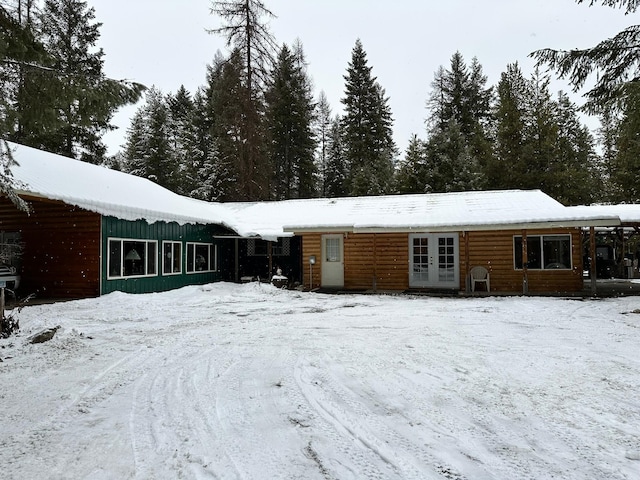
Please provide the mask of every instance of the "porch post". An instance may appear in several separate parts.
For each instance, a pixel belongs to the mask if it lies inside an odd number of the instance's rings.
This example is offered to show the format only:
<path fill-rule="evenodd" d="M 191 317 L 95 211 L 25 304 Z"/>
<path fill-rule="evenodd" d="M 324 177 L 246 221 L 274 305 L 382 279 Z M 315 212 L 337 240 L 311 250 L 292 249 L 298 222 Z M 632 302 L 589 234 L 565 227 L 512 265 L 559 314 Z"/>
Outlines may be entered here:
<path fill-rule="evenodd" d="M 597 294 L 597 265 L 596 250 L 595 227 L 591 225 L 590 230 L 590 243 L 589 254 L 591 259 L 590 264 L 590 285 L 591 295 L 593 296 Z"/>
<path fill-rule="evenodd" d="M 238 283 L 240 282 L 239 271 L 239 239 L 235 237 L 234 242 L 235 251 L 234 253 L 235 259 L 234 274 L 235 278 L 235 282 Z"/>
<path fill-rule="evenodd" d="M 527 236 L 527 232 L 524 228 L 522 231 L 522 250 L 523 284 L 523 294 L 527 295 L 529 290 L 528 283 L 528 257 Z"/>
<path fill-rule="evenodd" d="M 469 239 L 469 232 L 465 231 L 463 232 L 464 242 L 464 260 L 465 282 L 465 293 L 469 294 L 471 290 L 470 279 L 469 275 L 470 271 L 470 267 L 469 262 L 470 262 Z"/>
<path fill-rule="evenodd" d="M 270 282 L 271 280 L 272 275 L 273 271 L 273 263 L 272 246 L 272 242 L 268 240 L 267 244 L 268 262 L 268 276 L 267 281 Z"/>

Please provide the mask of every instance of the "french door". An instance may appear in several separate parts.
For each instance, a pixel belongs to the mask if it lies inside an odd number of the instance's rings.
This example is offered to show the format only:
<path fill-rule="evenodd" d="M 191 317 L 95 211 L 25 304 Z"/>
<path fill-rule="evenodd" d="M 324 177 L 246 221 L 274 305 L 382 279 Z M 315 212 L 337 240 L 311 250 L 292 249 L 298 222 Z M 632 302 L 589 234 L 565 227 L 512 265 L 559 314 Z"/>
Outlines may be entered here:
<path fill-rule="evenodd" d="M 409 239 L 410 259 L 409 286 L 415 288 L 425 287 L 432 288 L 459 288 L 459 238 L 457 233 L 438 233 L 436 234 L 410 234 Z"/>

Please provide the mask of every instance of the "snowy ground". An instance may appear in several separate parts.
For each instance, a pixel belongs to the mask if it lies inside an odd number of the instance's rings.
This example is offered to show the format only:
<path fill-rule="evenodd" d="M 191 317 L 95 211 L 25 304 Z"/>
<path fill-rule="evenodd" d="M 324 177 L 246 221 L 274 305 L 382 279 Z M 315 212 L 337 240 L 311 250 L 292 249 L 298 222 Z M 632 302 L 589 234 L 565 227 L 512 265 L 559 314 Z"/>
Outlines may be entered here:
<path fill-rule="evenodd" d="M 20 315 L 22 334 L 0 342 L 0 474 L 3 479 L 211 479 L 640 479 L 640 313 L 640 297 L 599 300 L 518 297 L 462 299 L 395 296 L 326 295 L 283 291 L 269 285 L 214 284 L 152 295 L 111 294 L 101 298 L 25 308 Z M 31 345 L 25 339 L 40 328 L 62 326 L 51 342 Z"/>

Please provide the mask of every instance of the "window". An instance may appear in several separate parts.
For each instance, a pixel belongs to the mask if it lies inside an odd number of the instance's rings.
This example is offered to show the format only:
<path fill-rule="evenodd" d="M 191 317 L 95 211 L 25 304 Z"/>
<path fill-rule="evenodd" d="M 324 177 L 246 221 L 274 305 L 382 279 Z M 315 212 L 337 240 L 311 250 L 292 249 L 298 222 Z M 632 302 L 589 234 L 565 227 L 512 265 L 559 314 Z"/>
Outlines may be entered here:
<path fill-rule="evenodd" d="M 108 242 L 109 247 L 108 258 L 108 278 L 135 277 L 153 276 L 157 275 L 157 241 L 124 239 L 114 239 L 110 238 Z"/>
<path fill-rule="evenodd" d="M 330 237 L 325 239 L 325 262 L 341 262 L 341 256 L 340 247 L 341 243 L 340 238 Z"/>
<path fill-rule="evenodd" d="M 187 243 L 186 268 L 186 273 L 195 273 L 215 271 L 217 270 L 217 250 L 215 245 L 204 243 Z"/>
<path fill-rule="evenodd" d="M 571 235 L 544 235 L 542 236 L 527 236 L 527 268 L 543 270 L 552 269 L 572 269 L 571 252 Z M 514 249 L 515 269 L 523 269 L 522 254 L 522 236 L 514 236 Z"/>
<path fill-rule="evenodd" d="M 247 254 L 250 256 L 268 256 L 268 243 L 271 243 L 271 250 L 272 256 L 286 256 L 290 255 L 290 238 L 286 237 L 284 238 L 279 238 L 277 242 L 269 242 L 258 239 L 249 239 L 247 245 Z"/>
<path fill-rule="evenodd" d="M 163 275 L 170 275 L 182 273 L 182 242 L 163 241 Z"/>

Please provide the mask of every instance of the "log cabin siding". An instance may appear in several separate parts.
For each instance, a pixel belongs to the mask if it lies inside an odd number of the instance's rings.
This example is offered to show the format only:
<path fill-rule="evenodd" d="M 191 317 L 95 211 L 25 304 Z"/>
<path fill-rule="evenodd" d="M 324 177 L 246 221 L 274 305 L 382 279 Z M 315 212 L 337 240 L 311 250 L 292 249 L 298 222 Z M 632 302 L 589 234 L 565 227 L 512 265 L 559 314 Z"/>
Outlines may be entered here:
<path fill-rule="evenodd" d="M 469 263 L 463 271 L 467 273 L 472 266 L 483 266 L 488 269 L 491 275 L 491 290 L 495 292 L 523 292 L 523 286 L 524 270 L 514 268 L 514 236 L 522 236 L 522 230 L 508 230 L 496 232 L 467 232 L 469 249 Z M 559 228 L 555 229 L 539 229 L 526 231 L 527 237 L 542 235 L 571 235 L 572 260 L 572 268 L 565 270 L 527 270 L 529 292 L 538 293 L 553 293 L 574 292 L 582 290 L 583 286 L 582 269 L 582 244 L 581 231 L 576 228 Z M 463 274 L 460 279 L 464 281 Z"/>
<path fill-rule="evenodd" d="M 360 234 L 344 232 L 344 290 L 380 290 L 403 291 L 409 289 L 409 233 L 366 233 Z M 514 267 L 514 236 L 522 235 L 522 229 L 521 230 L 459 232 L 459 247 L 460 291 L 466 291 L 466 283 L 469 269 L 474 266 L 484 266 L 491 272 L 491 290 L 495 293 L 522 293 L 524 271 Z M 581 231 L 576 228 L 527 230 L 527 236 L 569 234 L 572 242 L 572 270 L 527 270 L 529 293 L 558 293 L 579 291 L 583 288 L 582 270 Z M 321 284 L 321 243 L 322 233 L 302 233 L 303 283 L 306 287 L 318 288 Z M 310 285 L 309 276 L 310 271 L 309 258 L 312 254 L 318 261 L 313 267 L 313 281 Z"/>
<path fill-rule="evenodd" d="M 19 293 L 22 297 L 33 293 L 40 298 L 77 298 L 98 296 L 100 289 L 100 240 L 101 218 L 99 214 L 91 212 L 59 202 L 26 197 L 33 211 L 28 215 L 18 210 L 5 196 L 0 201 L 0 230 L 8 232 L 16 231 L 21 233 L 21 242 L 24 246 L 20 270 L 21 280 Z"/>

